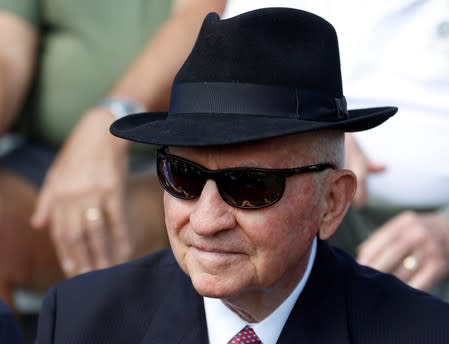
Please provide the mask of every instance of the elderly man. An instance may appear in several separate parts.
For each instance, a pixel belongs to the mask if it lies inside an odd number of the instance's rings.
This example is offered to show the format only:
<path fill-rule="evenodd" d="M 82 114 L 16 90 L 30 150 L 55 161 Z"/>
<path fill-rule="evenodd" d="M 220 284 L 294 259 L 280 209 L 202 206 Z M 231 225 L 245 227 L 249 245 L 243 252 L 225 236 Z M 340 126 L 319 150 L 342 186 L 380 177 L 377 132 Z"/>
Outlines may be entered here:
<path fill-rule="evenodd" d="M 130 140 L 162 145 L 157 154 L 157 174 L 165 191 L 164 202 L 168 234 L 172 248 L 117 267 L 84 275 L 62 283 L 49 292 L 41 313 L 38 337 L 39 343 L 312 343 L 446 343 L 449 339 L 449 305 L 411 288 L 393 277 L 359 265 L 350 257 L 324 243 L 338 227 L 354 195 L 357 180 L 351 171 L 343 169 L 343 132 L 369 129 L 382 123 L 397 111 L 393 107 L 347 110 L 342 91 L 336 33 L 331 25 L 313 14 L 291 9 L 262 9 L 221 21 L 216 14 L 207 15 L 193 50 L 174 81 L 169 112 L 136 114 L 119 120 L 110 128 L 113 134 Z"/>

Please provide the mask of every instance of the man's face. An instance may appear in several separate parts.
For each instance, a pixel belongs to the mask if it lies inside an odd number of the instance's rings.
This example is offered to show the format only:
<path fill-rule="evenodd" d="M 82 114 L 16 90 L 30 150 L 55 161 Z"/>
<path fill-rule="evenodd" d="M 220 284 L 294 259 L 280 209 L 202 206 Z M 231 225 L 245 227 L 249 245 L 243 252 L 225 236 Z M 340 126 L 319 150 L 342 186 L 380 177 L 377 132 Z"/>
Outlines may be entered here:
<path fill-rule="evenodd" d="M 221 197 L 213 180 L 208 180 L 199 198 L 192 200 L 182 200 L 165 193 L 164 198 L 167 229 L 172 249 L 180 266 L 191 278 L 195 289 L 204 296 L 223 298 L 233 297 L 256 292 L 273 291 L 273 288 L 290 289 L 299 281 L 307 264 L 311 243 L 319 228 L 320 208 L 320 192 L 313 180 L 319 175 L 312 173 L 288 177 L 284 194 L 280 201 L 269 207 L 255 210 L 238 209 L 225 203 Z M 219 169 L 235 167 L 288 168 L 317 163 L 317 157 L 312 156 L 306 140 L 297 137 L 271 140 L 236 147 L 220 148 L 170 148 L 170 153 L 192 161 L 209 169 Z"/>

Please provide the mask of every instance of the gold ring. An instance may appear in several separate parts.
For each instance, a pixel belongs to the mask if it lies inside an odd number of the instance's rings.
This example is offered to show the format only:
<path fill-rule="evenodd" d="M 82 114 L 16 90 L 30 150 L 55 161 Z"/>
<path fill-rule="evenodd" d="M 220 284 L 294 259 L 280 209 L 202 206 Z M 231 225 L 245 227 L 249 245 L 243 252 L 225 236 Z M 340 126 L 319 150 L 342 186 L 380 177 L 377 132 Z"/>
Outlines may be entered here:
<path fill-rule="evenodd" d="M 413 255 L 409 255 L 403 260 L 402 264 L 405 269 L 409 271 L 415 271 L 418 266 L 418 259 Z"/>
<path fill-rule="evenodd" d="M 103 220 L 103 214 L 101 209 L 96 207 L 92 207 L 87 209 L 86 208 L 85 214 L 84 214 L 87 221 L 91 222 Z"/>

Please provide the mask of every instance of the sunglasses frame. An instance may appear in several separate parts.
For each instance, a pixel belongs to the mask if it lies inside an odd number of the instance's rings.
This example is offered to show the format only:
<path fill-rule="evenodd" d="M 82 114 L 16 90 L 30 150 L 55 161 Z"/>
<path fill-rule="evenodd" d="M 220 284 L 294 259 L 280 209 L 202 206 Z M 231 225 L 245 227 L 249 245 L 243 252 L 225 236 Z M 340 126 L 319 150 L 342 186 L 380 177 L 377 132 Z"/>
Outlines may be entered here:
<path fill-rule="evenodd" d="M 234 207 L 247 210 L 264 208 L 272 205 L 278 202 L 282 198 L 285 191 L 285 182 L 286 178 L 294 175 L 321 172 L 327 169 L 336 169 L 335 165 L 328 162 L 292 168 L 280 168 L 274 169 L 251 167 L 238 167 L 213 170 L 208 169 L 196 163 L 189 160 L 166 152 L 167 146 L 163 146 L 157 150 L 157 172 L 159 181 L 163 189 L 175 198 L 186 200 L 192 200 L 200 197 L 202 191 L 197 195 L 190 198 L 181 196 L 171 191 L 163 182 L 161 176 L 162 173 L 159 169 L 159 163 L 162 158 L 167 158 L 179 161 L 197 169 L 205 176 L 205 180 L 211 179 L 215 181 L 220 195 L 226 203 Z M 233 172 L 263 172 L 273 174 L 278 178 L 281 177 L 282 183 L 282 189 L 278 198 L 272 202 L 258 206 L 243 206 L 238 204 L 230 203 L 225 195 L 224 197 L 219 182 L 220 177 L 218 177 L 224 173 Z"/>

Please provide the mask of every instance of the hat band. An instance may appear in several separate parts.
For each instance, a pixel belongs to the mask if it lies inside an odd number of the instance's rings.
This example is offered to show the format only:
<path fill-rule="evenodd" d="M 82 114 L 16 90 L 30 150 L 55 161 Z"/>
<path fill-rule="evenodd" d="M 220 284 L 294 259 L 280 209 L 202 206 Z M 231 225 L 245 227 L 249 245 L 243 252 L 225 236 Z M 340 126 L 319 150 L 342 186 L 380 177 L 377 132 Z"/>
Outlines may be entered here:
<path fill-rule="evenodd" d="M 349 118 L 345 97 L 337 98 L 313 91 L 297 88 L 292 88 L 268 85 L 240 83 L 210 82 L 194 82 L 173 84 L 169 115 L 194 114 L 222 114 L 261 115 L 317 121 L 336 121 Z"/>

